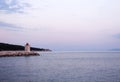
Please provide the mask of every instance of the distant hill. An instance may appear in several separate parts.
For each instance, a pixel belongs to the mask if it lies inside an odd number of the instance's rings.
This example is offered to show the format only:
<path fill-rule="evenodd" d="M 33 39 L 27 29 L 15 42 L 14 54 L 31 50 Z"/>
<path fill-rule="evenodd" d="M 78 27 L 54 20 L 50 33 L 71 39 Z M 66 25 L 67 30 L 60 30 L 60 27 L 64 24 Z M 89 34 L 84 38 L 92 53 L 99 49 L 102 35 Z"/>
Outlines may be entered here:
<path fill-rule="evenodd" d="M 120 51 L 120 48 L 115 48 L 117 49 L 111 49 L 111 51 Z"/>
<path fill-rule="evenodd" d="M 0 51 L 15 51 L 24 50 L 24 46 L 11 44 L 5 43 L 0 43 Z M 31 47 L 31 51 L 52 51 L 49 49 L 39 48 Z"/>

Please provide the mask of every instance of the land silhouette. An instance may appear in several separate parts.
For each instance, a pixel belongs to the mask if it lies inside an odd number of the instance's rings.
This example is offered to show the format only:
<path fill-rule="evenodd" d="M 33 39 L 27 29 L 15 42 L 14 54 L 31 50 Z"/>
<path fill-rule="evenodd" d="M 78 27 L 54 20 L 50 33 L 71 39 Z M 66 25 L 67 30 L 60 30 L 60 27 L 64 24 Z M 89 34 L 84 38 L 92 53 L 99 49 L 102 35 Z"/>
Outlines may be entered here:
<path fill-rule="evenodd" d="M 26 48 L 24 46 L 20 45 L 11 44 L 5 43 L 0 43 L 0 51 L 22 51 Z M 39 48 L 31 47 L 30 46 L 31 51 L 52 51 L 49 49 Z"/>

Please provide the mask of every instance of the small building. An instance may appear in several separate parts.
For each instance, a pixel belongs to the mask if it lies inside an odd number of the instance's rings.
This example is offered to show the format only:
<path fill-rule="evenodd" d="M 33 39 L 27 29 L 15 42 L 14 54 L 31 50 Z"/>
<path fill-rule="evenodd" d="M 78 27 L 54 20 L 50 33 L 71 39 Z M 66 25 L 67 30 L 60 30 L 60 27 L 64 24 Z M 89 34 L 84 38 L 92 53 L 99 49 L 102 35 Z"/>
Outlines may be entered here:
<path fill-rule="evenodd" d="M 26 43 L 25 47 L 25 51 L 28 52 L 30 52 L 30 47 L 29 43 Z"/>

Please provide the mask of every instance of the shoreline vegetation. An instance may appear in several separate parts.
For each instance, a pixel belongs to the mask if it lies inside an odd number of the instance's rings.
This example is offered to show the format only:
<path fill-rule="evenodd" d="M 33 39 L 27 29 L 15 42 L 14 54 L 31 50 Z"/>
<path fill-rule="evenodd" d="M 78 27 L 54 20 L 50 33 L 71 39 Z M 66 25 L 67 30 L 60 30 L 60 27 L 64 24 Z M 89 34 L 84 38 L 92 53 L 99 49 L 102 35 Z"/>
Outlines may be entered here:
<path fill-rule="evenodd" d="M 0 57 L 4 57 L 17 56 L 37 56 L 41 55 L 37 52 L 40 51 L 52 51 L 49 49 L 40 48 L 30 47 L 30 51 L 26 51 L 25 48 L 25 46 L 17 45 L 10 44 L 6 43 L 0 43 Z"/>
<path fill-rule="evenodd" d="M 0 51 L 24 51 L 25 50 L 25 46 L 19 45 L 10 44 L 6 43 L 0 43 Z M 30 47 L 30 50 L 33 51 L 51 51 L 53 50 L 41 48 Z"/>

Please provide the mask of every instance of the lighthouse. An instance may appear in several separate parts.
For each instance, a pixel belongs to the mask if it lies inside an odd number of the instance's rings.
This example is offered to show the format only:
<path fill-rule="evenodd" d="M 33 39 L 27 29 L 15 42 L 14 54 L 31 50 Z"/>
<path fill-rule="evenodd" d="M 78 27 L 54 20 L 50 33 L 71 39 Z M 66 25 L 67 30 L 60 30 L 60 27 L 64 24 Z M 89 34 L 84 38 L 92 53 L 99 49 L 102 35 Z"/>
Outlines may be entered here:
<path fill-rule="evenodd" d="M 30 52 L 30 47 L 29 43 L 26 43 L 25 47 L 25 51 L 28 52 Z"/>

